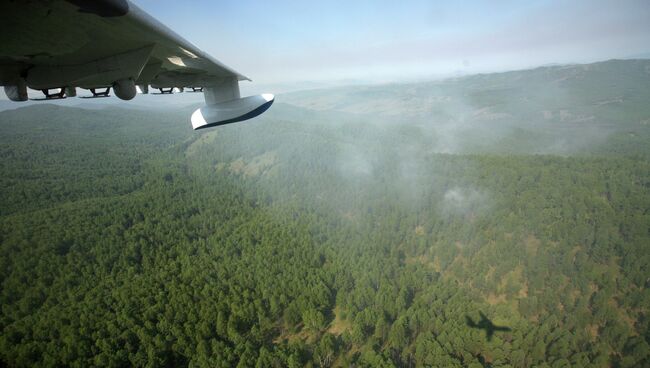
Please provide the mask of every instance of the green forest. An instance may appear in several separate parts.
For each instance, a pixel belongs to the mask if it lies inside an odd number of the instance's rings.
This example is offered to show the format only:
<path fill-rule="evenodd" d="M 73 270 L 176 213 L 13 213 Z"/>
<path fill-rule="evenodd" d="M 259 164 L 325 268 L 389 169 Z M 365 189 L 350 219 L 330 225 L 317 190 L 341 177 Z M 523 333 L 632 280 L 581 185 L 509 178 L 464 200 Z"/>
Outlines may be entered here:
<path fill-rule="evenodd" d="M 502 367 L 650 367 L 650 60 L 630 60 L 463 77 L 436 82 L 327 89 L 283 94 L 269 111 L 255 120 L 194 132 L 186 119 L 195 106 L 179 109 L 130 109 L 127 103 L 92 109 L 42 103 L 0 112 L 0 366 L 17 367 Z"/>

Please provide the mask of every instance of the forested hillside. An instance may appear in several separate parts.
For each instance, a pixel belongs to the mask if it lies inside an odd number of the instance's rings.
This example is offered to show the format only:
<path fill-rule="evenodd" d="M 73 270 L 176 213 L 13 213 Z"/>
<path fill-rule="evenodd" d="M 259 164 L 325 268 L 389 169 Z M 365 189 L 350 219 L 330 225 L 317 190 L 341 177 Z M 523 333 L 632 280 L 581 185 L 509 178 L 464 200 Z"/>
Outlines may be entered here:
<path fill-rule="evenodd" d="M 93 111 L 45 104 L 0 112 L 0 303 L 0 360 L 5 366 L 382 367 L 650 367 L 650 103 L 650 61 L 612 61 L 606 63 L 477 76 L 432 83 L 312 91 L 278 97 L 278 102 L 259 119 L 196 133 L 186 121 L 189 109 L 149 111 L 114 108 Z"/>

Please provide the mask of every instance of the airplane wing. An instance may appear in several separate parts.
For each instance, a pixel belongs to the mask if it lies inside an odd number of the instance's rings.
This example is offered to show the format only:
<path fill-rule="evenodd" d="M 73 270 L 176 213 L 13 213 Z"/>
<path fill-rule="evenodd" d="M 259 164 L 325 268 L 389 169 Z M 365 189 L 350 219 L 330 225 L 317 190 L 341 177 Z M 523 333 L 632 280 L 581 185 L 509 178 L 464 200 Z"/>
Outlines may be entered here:
<path fill-rule="evenodd" d="M 127 0 L 42 0 L 4 1 L 0 1 L 0 23 L 3 27 L 0 37 L 0 82 L 10 100 L 23 101 L 28 99 L 27 88 L 41 90 L 45 95 L 44 99 L 75 97 L 77 88 L 89 89 L 94 97 L 107 96 L 110 88 L 119 99 L 129 100 L 135 97 L 138 89 L 147 94 L 150 86 L 170 94 L 174 88 L 203 92 L 206 105 L 193 113 L 191 119 L 193 128 L 198 129 L 250 119 L 264 112 L 273 102 L 275 96 L 268 94 L 240 98 L 239 81 L 251 80 L 209 56 Z"/>

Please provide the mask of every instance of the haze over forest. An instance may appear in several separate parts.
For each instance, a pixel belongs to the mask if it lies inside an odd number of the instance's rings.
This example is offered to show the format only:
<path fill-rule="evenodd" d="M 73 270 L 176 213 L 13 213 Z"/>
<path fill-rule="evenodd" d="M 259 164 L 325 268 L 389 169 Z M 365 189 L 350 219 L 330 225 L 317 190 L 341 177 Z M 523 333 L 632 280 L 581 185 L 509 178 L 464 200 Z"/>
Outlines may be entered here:
<path fill-rule="evenodd" d="M 641 59 L 558 66 L 415 83 L 345 86 L 280 94 L 272 108 L 257 119 L 194 133 L 186 119 L 196 105 L 169 108 L 122 105 L 78 107 L 41 104 L 0 111 L 0 305 L 0 362 L 7 366 L 368 367 L 650 367 L 650 85 L 650 60 Z"/>

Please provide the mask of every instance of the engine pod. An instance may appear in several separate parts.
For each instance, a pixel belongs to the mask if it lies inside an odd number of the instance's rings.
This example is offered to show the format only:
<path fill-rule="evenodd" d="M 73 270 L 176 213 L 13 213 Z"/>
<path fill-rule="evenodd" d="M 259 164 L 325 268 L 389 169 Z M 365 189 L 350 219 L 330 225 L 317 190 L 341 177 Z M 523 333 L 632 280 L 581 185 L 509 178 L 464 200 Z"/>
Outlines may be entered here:
<path fill-rule="evenodd" d="M 206 105 L 198 109 L 192 114 L 191 119 L 192 127 L 195 130 L 237 122 L 247 120 L 255 117 L 266 111 L 272 104 L 274 100 L 274 95 L 270 94 L 264 94 L 235 99 L 219 103 Z"/>

